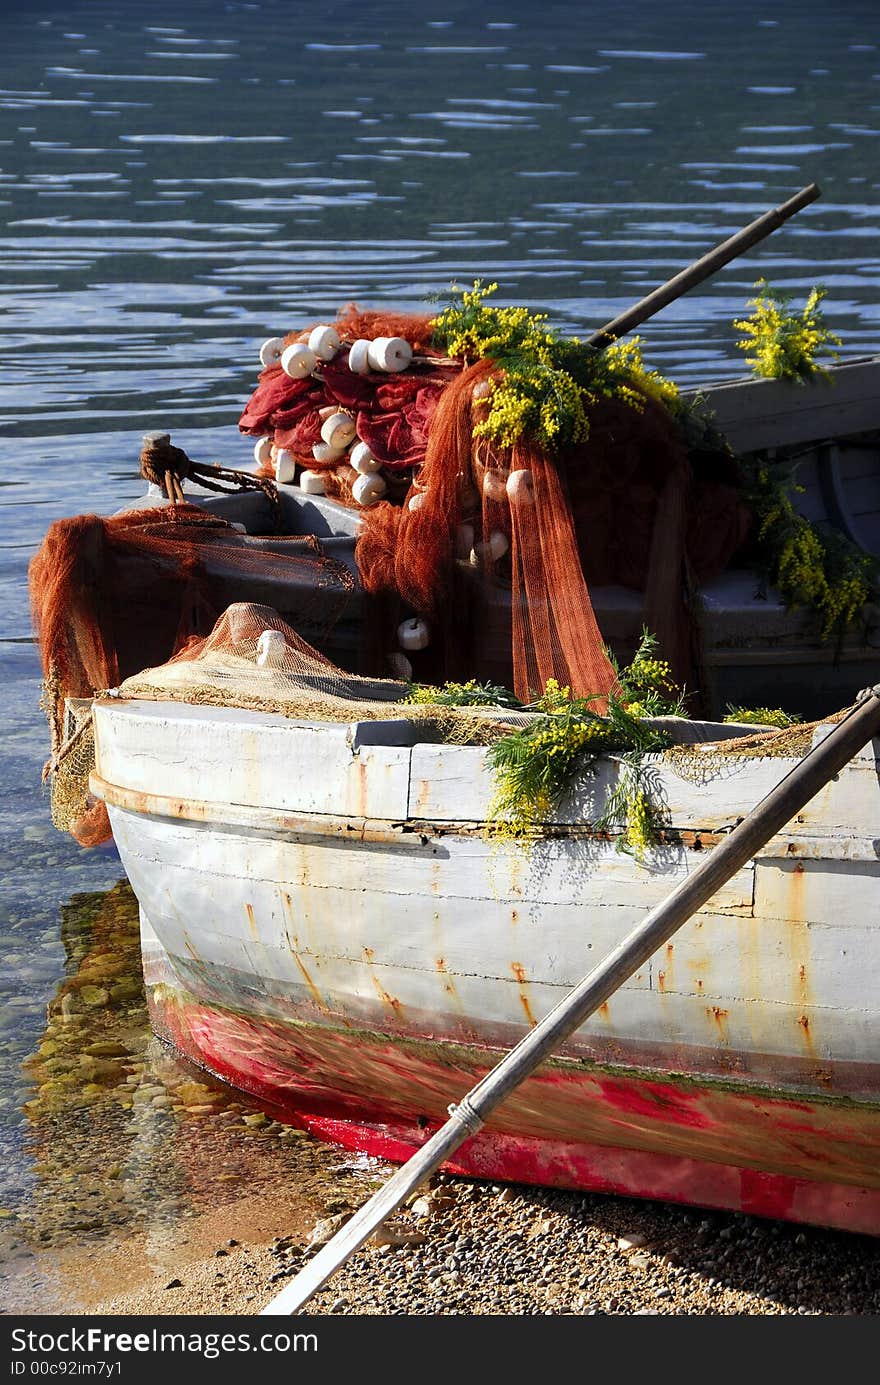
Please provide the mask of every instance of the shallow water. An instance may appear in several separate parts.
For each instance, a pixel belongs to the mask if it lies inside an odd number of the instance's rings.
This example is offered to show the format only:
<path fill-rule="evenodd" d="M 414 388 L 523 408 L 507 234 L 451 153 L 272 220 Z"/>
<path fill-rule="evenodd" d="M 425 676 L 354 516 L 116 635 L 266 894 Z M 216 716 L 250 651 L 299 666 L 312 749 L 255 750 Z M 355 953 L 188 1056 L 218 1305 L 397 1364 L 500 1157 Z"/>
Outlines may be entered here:
<path fill-rule="evenodd" d="M 47 749 L 26 600 L 26 564 L 51 519 L 85 509 L 111 511 L 142 492 L 135 465 L 142 431 L 162 426 L 196 458 L 244 465 L 251 450 L 234 425 L 255 379 L 261 339 L 331 313 L 347 299 L 418 309 L 453 280 L 498 279 L 502 299 L 543 308 L 558 325 L 580 333 L 596 328 L 714 244 L 812 180 L 824 189 L 820 202 L 642 329 L 647 361 L 687 384 L 730 373 L 740 365 L 732 325 L 759 274 L 801 298 L 815 281 L 827 286 L 826 316 L 850 355 L 880 350 L 877 150 L 880 133 L 880 61 L 876 3 L 745 2 L 736 7 L 546 3 L 476 6 L 453 0 L 427 6 L 260 3 L 155 2 L 146 21 L 130 6 L 88 0 L 59 7 L 37 2 L 6 9 L 0 70 L 0 241 L 6 270 L 0 290 L 0 601 L 2 878 L 0 882 L 0 1183 L 0 1255 L 18 1263 L 27 1247 L 96 1239 L 199 1207 L 205 1186 L 187 1163 L 195 1123 L 231 1175 L 281 1180 L 285 1161 L 267 1154 L 236 1163 L 245 1125 L 222 1093 L 184 1101 L 190 1075 L 150 1044 L 137 981 L 133 902 L 125 887 L 107 894 L 122 874 L 113 847 L 85 853 L 52 829 L 38 774 Z M 34 1304 L 46 1290 L 20 1270 L 15 1281 Z M 103 935 L 93 978 L 81 970 Z M 122 1048 L 116 1055 L 88 1054 L 101 1043 Z"/>

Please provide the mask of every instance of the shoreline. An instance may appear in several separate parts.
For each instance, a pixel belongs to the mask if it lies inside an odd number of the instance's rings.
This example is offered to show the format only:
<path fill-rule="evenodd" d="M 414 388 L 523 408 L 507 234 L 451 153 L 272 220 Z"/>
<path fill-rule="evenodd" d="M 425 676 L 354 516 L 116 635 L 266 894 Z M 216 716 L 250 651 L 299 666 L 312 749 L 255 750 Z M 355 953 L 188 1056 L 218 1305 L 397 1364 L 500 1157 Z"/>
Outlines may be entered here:
<path fill-rule="evenodd" d="M 420 1191 L 365 1245 L 303 1310 L 304 1315 L 770 1315 L 872 1315 L 880 1313 L 880 1242 L 858 1235 L 624 1198 L 511 1185 L 491 1185 L 442 1174 Z M 31 1297 L 35 1269 L 45 1282 L 38 1302 L 11 1301 L 8 1311 L 30 1315 L 256 1315 L 369 1194 L 358 1174 L 358 1187 L 346 1193 L 344 1180 L 310 1204 L 296 1188 L 239 1194 L 222 1206 L 121 1238 L 110 1247 L 97 1242 L 35 1254 L 31 1266 Z M 383 1182 L 391 1166 L 378 1166 L 371 1176 Z"/>

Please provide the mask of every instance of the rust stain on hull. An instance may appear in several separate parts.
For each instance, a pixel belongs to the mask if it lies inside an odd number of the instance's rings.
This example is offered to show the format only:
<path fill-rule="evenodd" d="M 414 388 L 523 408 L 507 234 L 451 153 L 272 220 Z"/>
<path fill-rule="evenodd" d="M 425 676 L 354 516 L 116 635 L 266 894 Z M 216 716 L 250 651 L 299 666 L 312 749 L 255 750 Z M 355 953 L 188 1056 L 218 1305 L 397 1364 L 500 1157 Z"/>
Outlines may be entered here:
<path fill-rule="evenodd" d="M 805 868 L 802 862 L 796 862 L 790 874 L 789 899 L 791 924 L 792 960 L 794 967 L 793 990 L 793 1002 L 800 1012 L 796 1021 L 798 1034 L 810 1059 L 817 1057 L 813 1035 L 811 1031 L 809 1013 L 813 1007 L 813 996 L 809 978 L 811 957 L 809 924 L 806 920 L 804 904 L 805 880 Z"/>
<path fill-rule="evenodd" d="M 289 893 L 283 891 L 281 895 L 282 906 L 285 917 L 285 932 L 289 948 L 293 954 L 300 945 L 296 930 L 293 902 Z"/>
<path fill-rule="evenodd" d="M 355 805 L 353 810 L 355 814 L 366 817 L 367 813 L 367 767 L 363 760 L 357 758 L 354 763 L 354 791 Z"/>
<path fill-rule="evenodd" d="M 511 970 L 520 988 L 519 999 L 529 1026 L 533 1029 L 537 1022 L 533 1014 L 525 988 L 528 982 L 523 965 L 514 961 L 511 965 Z"/>
<path fill-rule="evenodd" d="M 282 904 L 286 919 L 286 933 L 289 951 L 303 979 L 316 1006 L 325 1014 L 331 1013 L 330 1008 L 324 1000 L 313 979 L 299 955 L 298 948 L 299 939 L 294 931 L 293 905 L 290 895 L 286 892 L 281 893 Z"/>
<path fill-rule="evenodd" d="M 457 1029 L 461 1037 L 472 1042 L 479 1042 L 480 1037 L 466 1012 L 464 1004 L 453 979 L 448 971 L 445 957 L 440 956 L 435 959 L 435 965 L 442 982 L 444 991 L 457 1012 Z"/>
<path fill-rule="evenodd" d="M 445 957 L 438 957 L 435 964 L 438 972 L 443 978 L 443 987 L 445 992 L 452 997 L 456 996 L 456 988 L 450 977 L 446 967 Z"/>
<path fill-rule="evenodd" d="M 403 1007 L 399 999 L 389 994 L 374 975 L 372 978 L 373 984 L 382 1002 L 388 1006 L 399 1022 L 402 1018 L 403 1012 Z"/>
<path fill-rule="evenodd" d="M 306 984 L 316 1006 L 325 1013 L 330 1013 L 330 1009 L 324 1001 L 313 980 L 298 954 L 292 947 L 291 950 L 291 955 Z"/>
<path fill-rule="evenodd" d="M 674 966 L 674 944 L 670 942 L 665 945 L 665 958 L 663 967 L 657 971 L 657 988 L 661 993 L 667 990 L 675 991 Z"/>
<path fill-rule="evenodd" d="M 399 1023 L 403 1021 L 404 1008 L 400 1000 L 387 992 L 372 969 L 374 961 L 374 950 L 366 946 L 362 949 L 364 957 L 371 970 L 370 979 L 380 999 L 392 1012 Z"/>
<path fill-rule="evenodd" d="M 248 919 L 249 927 L 253 938 L 255 942 L 260 942 L 260 938 L 253 907 L 250 903 L 246 903 L 245 908 Z"/>
<path fill-rule="evenodd" d="M 729 1046 L 729 1029 L 728 1025 L 729 1015 L 729 1011 L 717 1006 L 709 1006 L 706 1010 L 707 1015 L 714 1023 L 717 1029 L 719 1040 L 725 1046 Z"/>

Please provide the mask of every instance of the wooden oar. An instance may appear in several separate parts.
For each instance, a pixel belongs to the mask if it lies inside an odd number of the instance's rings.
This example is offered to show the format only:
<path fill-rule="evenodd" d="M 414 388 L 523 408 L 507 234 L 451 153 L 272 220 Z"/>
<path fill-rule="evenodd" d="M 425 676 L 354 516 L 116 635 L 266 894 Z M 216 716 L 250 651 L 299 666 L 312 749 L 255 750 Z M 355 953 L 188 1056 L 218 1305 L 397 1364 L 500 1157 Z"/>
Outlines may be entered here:
<path fill-rule="evenodd" d="M 667 305 L 767 236 L 797 212 L 821 196 L 821 190 L 814 182 L 778 207 L 769 211 L 690 265 L 625 312 L 588 338 L 587 345 L 599 348 L 605 347 L 634 329 Z"/>
<path fill-rule="evenodd" d="M 722 842 L 708 853 L 700 867 L 655 908 L 621 943 L 529 1032 L 450 1112 L 450 1119 L 428 1140 L 261 1311 L 265 1316 L 297 1313 L 349 1257 L 469 1136 L 477 1134 L 487 1115 L 600 1006 L 732 876 L 827 784 L 869 740 L 880 733 L 880 688 L 879 684 L 861 693 L 857 704 L 817 747 L 813 748 Z"/>

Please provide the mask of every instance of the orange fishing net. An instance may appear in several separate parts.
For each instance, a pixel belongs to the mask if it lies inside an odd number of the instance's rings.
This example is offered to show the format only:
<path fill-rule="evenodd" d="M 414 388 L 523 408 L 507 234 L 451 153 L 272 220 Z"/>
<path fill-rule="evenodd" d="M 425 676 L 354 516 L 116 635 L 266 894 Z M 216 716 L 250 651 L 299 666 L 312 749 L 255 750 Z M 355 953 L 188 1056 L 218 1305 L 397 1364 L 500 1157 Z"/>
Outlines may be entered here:
<path fill-rule="evenodd" d="M 341 615 L 356 585 L 347 567 L 324 553 L 317 538 L 262 539 L 243 536 L 227 522 L 189 504 L 121 513 L 110 518 L 87 514 L 54 522 L 30 565 L 29 578 L 34 626 L 40 643 L 54 761 L 66 741 L 65 698 L 89 698 L 95 691 L 116 687 L 123 679 L 149 665 L 160 664 L 195 637 L 208 633 L 227 605 L 248 595 L 271 599 L 284 616 L 318 644 Z M 89 804 L 67 824 L 81 845 L 94 845 L 111 835 L 102 804 Z"/>

